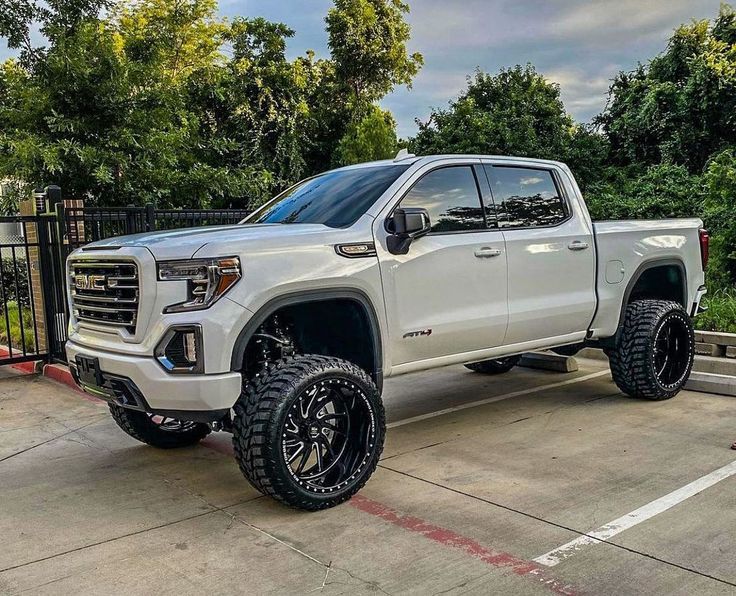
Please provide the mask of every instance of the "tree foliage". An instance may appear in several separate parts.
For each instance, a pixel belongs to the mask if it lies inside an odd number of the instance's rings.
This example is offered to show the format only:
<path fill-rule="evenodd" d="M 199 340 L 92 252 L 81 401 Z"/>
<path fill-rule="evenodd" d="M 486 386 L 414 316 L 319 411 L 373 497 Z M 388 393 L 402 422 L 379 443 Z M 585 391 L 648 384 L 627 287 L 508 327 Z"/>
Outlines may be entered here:
<path fill-rule="evenodd" d="M 391 158 L 396 154 L 398 145 L 395 120 L 389 112 L 383 110 L 373 105 L 371 110 L 362 120 L 352 123 L 338 145 L 335 155 L 336 165 L 345 165 Z"/>
<path fill-rule="evenodd" d="M 451 153 L 512 155 L 568 161 L 584 187 L 597 175 L 607 153 L 605 139 L 589 127 L 575 124 L 562 103 L 559 86 L 547 80 L 531 65 L 517 66 L 493 75 L 479 71 L 468 81 L 467 89 L 445 109 L 434 109 L 426 122 L 417 121 L 419 132 L 411 141 L 411 148 L 416 153 Z"/>
<path fill-rule="evenodd" d="M 408 5 L 400 0 L 335 0 L 335 7 L 330 10 L 326 18 L 330 49 L 335 63 L 335 79 L 348 101 L 357 107 L 378 100 L 389 92 L 397 85 L 410 85 L 424 61 L 420 53 L 409 54 L 406 45 L 410 37 L 410 29 L 403 16 L 410 11 Z"/>
<path fill-rule="evenodd" d="M 665 162 L 685 165 L 692 173 L 700 173 L 711 155 L 736 144 L 736 14 L 730 6 L 723 5 L 718 16 L 712 23 L 706 20 L 679 27 L 670 40 L 666 50 L 645 66 L 640 66 L 632 73 L 620 73 L 613 82 L 608 106 L 598 120 L 610 141 L 612 163 L 618 165 L 640 164 L 649 165 Z"/>
<path fill-rule="evenodd" d="M 0 33 L 21 55 L 0 65 L 0 177 L 37 184 L 59 183 L 67 195 L 112 204 L 153 202 L 161 206 L 239 206 L 259 203 L 278 189 L 334 163 L 338 146 L 354 159 L 363 150 L 368 156 L 384 149 L 391 135 L 385 129 L 376 136 L 359 125 L 375 115 L 374 103 L 397 84 L 410 84 L 421 63 L 421 55 L 408 55 L 409 28 L 402 17 L 409 8 L 396 0 L 338 1 L 326 19 L 332 57 L 318 60 L 311 52 L 292 61 L 286 58 L 286 41 L 294 34 L 287 26 L 262 19 L 235 18 L 231 23 L 217 17 L 217 0 L 7 0 L 0 8 Z M 43 47 L 34 46 L 30 33 L 38 27 L 45 38 Z M 362 62 L 359 70 L 344 61 Z"/>

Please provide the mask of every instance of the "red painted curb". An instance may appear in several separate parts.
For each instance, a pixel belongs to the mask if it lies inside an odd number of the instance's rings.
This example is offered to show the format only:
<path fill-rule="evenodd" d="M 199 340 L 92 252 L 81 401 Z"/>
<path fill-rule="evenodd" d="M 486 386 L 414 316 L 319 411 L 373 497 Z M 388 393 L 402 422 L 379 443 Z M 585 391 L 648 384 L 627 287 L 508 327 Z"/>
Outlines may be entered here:
<path fill-rule="evenodd" d="M 105 401 L 83 391 L 74 381 L 68 366 L 56 364 L 46 364 L 43 368 L 43 376 L 65 385 L 72 389 L 85 399 L 95 403 L 104 404 Z"/>
<path fill-rule="evenodd" d="M 31 361 L 9 365 L 15 370 L 17 370 L 26 374 L 32 374 L 36 372 L 36 365 L 38 361 Z M 11 355 L 9 350 L 4 346 L 0 346 L 0 358 L 7 357 Z"/>
<path fill-rule="evenodd" d="M 70 371 L 68 367 L 56 364 L 46 364 L 43 368 L 43 376 L 47 377 L 53 380 L 66 385 L 78 391 L 81 391 L 74 381 Z"/>

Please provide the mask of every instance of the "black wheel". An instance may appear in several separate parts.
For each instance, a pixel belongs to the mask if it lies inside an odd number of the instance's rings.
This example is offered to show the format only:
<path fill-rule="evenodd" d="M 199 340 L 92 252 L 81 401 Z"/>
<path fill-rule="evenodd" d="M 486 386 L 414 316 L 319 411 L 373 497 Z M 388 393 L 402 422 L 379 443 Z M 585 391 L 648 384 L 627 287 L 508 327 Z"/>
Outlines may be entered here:
<path fill-rule="evenodd" d="M 166 449 L 190 446 L 196 444 L 211 432 L 210 427 L 206 424 L 189 421 L 184 421 L 158 415 L 142 412 L 121 407 L 115 404 L 109 404 L 109 408 L 113 418 L 119 427 L 133 438 L 153 446 Z"/>
<path fill-rule="evenodd" d="M 506 373 L 519 363 L 521 355 L 507 357 L 482 361 L 473 363 L 465 364 L 465 367 L 475 372 L 492 375 Z"/>
<path fill-rule="evenodd" d="M 247 386 L 234 408 L 233 439 L 234 451 L 241 470 L 250 483 L 261 492 L 294 507 L 309 510 L 319 510 L 334 506 L 347 500 L 365 484 L 375 469 L 382 451 L 385 432 L 385 416 L 379 392 L 368 374 L 352 363 L 337 358 L 311 355 L 301 355 L 274 363 Z"/>
<path fill-rule="evenodd" d="M 694 332 L 691 319 L 679 304 L 671 301 L 651 300 L 641 300 L 629 304 L 626 309 L 623 329 L 617 347 L 609 353 L 610 365 L 614 381 L 623 392 L 633 397 L 655 400 L 669 399 L 679 392 L 689 377 L 694 362 Z"/>

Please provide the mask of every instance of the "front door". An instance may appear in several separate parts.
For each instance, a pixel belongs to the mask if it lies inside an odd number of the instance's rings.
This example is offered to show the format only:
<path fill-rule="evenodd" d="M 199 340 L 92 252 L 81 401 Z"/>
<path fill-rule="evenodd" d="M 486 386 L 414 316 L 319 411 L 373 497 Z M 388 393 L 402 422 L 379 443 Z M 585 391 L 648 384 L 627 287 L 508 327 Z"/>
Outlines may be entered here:
<path fill-rule="evenodd" d="M 402 207 L 422 207 L 428 211 L 432 228 L 430 233 L 413 241 L 406 255 L 394 255 L 387 251 L 384 220 L 376 221 L 374 229 L 384 288 L 393 366 L 498 346 L 503 343 L 507 322 L 507 283 L 506 253 L 502 232 L 495 225 L 492 213 L 484 213 L 479 190 L 478 174 L 483 177 L 483 171 L 468 164 L 438 167 L 424 174 L 396 204 Z"/>

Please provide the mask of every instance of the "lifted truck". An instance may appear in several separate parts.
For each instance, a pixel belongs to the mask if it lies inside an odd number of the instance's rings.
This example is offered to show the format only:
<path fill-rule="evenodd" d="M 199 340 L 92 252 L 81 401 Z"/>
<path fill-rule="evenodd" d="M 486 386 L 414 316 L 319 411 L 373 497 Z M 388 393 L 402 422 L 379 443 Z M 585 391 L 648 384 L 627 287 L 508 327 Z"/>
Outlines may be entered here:
<path fill-rule="evenodd" d="M 482 374 L 507 372 L 525 351 L 552 348 L 570 354 L 585 346 L 601 346 L 609 356 L 613 378 L 620 389 L 631 397 L 659 400 L 673 397 L 686 382 L 694 360 L 693 318 L 703 295 L 709 236 L 698 219 L 593 223 L 571 172 L 563 163 L 522 158 L 462 155 L 416 157 L 401 153 L 395 160 L 367 163 L 326 172 L 295 184 L 237 225 L 146 233 L 94 242 L 72 253 L 67 262 L 71 317 L 66 352 L 75 378 L 83 389 L 107 400 L 114 420 L 129 436 L 163 449 L 195 444 L 215 429 L 232 432 L 236 458 L 245 477 L 260 491 L 294 507 L 313 510 L 334 506 L 355 494 L 375 471 L 386 431 L 380 391 L 385 377 L 458 363 Z"/>

